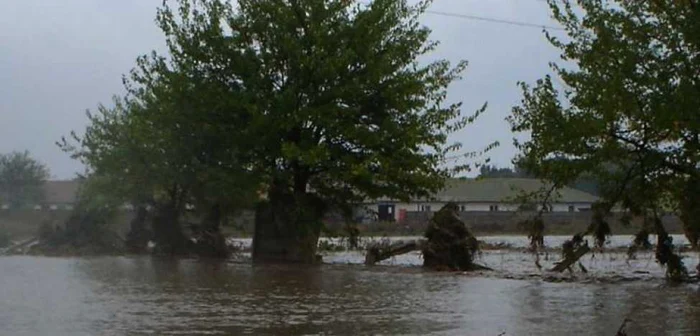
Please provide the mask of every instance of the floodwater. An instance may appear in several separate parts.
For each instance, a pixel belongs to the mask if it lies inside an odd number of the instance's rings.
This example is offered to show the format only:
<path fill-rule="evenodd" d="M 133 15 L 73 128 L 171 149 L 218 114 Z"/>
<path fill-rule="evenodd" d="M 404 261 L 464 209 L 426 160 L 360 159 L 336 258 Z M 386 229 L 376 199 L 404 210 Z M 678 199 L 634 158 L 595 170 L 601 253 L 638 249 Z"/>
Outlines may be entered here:
<path fill-rule="evenodd" d="M 529 246 L 530 242 L 528 237 L 520 235 L 494 235 L 492 236 L 478 236 L 479 241 L 492 245 L 502 245 L 511 248 L 525 248 Z M 608 237 L 605 248 L 623 248 L 629 246 L 635 237 L 631 235 L 615 235 Z M 423 237 L 415 236 L 393 236 L 391 237 L 364 237 L 360 239 L 365 243 L 370 243 L 385 239 L 392 241 L 411 240 L 420 239 Z M 566 240 L 571 239 L 572 235 L 562 236 L 563 235 L 553 236 L 544 236 L 545 247 L 560 247 Z M 229 244 L 242 248 L 250 248 L 252 242 L 252 238 L 230 238 Z M 685 236 L 681 234 L 672 234 L 671 237 L 676 246 L 688 246 L 689 242 Z M 342 239 L 336 238 L 324 238 L 319 239 L 325 241 L 337 244 L 342 243 Z M 656 235 L 650 235 L 650 242 L 656 243 Z M 591 240 L 588 236 L 584 239 Z M 589 245 L 593 246 L 592 240 Z"/>
<path fill-rule="evenodd" d="M 410 254 L 386 261 L 382 266 L 364 267 L 361 253 L 349 252 L 326 254 L 323 259 L 330 264 L 312 267 L 290 266 L 253 266 L 245 260 L 218 262 L 192 259 L 180 260 L 143 257 L 55 258 L 14 256 L 0 258 L 0 335 L 397 335 L 614 335 L 624 318 L 631 319 L 628 335 L 700 335 L 700 289 L 697 284 L 671 285 L 664 282 L 662 268 L 654 263 L 650 254 L 629 262 L 615 253 L 583 257 L 590 273 L 569 275 L 565 282 L 547 281 L 535 267 L 530 254 L 502 251 L 487 251 L 480 258 L 480 262 L 495 268 L 496 272 L 477 274 L 431 273 L 412 266 L 420 264 L 420 254 Z M 555 256 L 540 261 L 546 266 L 554 262 Z M 697 259 L 689 255 L 686 264 L 694 266 Z"/>

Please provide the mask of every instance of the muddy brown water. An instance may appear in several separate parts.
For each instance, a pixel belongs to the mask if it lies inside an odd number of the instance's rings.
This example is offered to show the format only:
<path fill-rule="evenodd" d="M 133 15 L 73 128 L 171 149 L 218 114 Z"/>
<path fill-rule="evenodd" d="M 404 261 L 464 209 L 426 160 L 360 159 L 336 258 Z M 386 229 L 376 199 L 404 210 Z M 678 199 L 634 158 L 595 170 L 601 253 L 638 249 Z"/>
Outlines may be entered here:
<path fill-rule="evenodd" d="M 623 319 L 630 318 L 629 335 L 700 335 L 700 290 L 697 285 L 668 285 L 658 278 L 616 283 L 594 282 L 551 283 L 540 279 L 510 280 L 502 277 L 428 273 L 411 266 L 324 265 L 313 267 L 287 266 L 253 266 L 245 262 L 217 262 L 197 260 L 177 260 L 146 257 L 52 258 L 14 256 L 0 258 L 0 335 L 379 335 L 606 335 L 613 335 Z M 355 260 L 356 256 L 343 254 L 325 259 L 345 261 Z"/>

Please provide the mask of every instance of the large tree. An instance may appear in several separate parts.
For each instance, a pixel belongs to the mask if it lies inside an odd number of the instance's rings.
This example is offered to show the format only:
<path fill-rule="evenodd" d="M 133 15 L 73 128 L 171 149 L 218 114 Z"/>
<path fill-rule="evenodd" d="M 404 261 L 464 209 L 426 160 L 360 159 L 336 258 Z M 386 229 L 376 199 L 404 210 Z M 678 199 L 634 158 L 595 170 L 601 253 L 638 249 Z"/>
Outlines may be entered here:
<path fill-rule="evenodd" d="M 562 64 L 551 64 L 558 81 L 548 75 L 533 86 L 522 84 L 524 96 L 521 105 L 514 108 L 510 121 L 515 132 L 530 132 L 529 140 L 517 144 L 522 151 L 518 160 L 527 170 L 564 186 L 585 174 L 595 177 L 602 198 L 588 232 L 597 233 L 599 240 L 610 232 L 603 217 L 616 207 L 647 219 L 640 237 L 650 232 L 658 234 L 657 258 L 669 267 L 669 275 L 682 276 L 683 268 L 672 249 L 672 244 L 661 221 L 662 212 L 680 210 L 691 242 L 696 245 L 700 224 L 699 218 L 688 213 L 700 207 L 700 196 L 698 192 L 700 148 L 700 5 L 695 1 L 658 1 L 548 0 L 553 16 L 565 29 L 566 36 L 547 35 L 551 44 L 561 50 Z"/>
<path fill-rule="evenodd" d="M 46 166 L 30 156 L 29 152 L 14 152 L 7 154 L 0 154 L 0 204 L 4 203 L 13 208 L 18 208 L 40 204 L 44 201 L 44 185 L 49 176 L 49 171 Z"/>
<path fill-rule="evenodd" d="M 366 6 L 353 1 L 304 0 L 286 1 L 240 0 L 236 9 L 220 1 L 183 1 L 176 12 L 167 6 L 160 12 L 159 21 L 168 38 L 171 53 L 185 55 L 209 78 L 228 84 L 229 94 L 237 101 L 228 110 L 243 118 L 239 131 L 254 142 L 243 142 L 254 175 L 262 176 L 267 200 L 258 207 L 254 251 L 254 260 L 314 261 L 322 214 L 331 209 L 348 210 L 348 205 L 366 198 L 393 197 L 405 199 L 413 195 L 425 195 L 439 188 L 449 170 L 440 167 L 447 150 L 456 148 L 447 145 L 447 133 L 463 126 L 472 116 L 459 118 L 459 104 L 447 104 L 445 88 L 465 69 L 465 61 L 452 68 L 446 60 L 420 65 L 417 58 L 434 49 L 437 44 L 429 41 L 429 30 L 421 26 L 418 19 L 428 5 L 427 1 L 411 6 L 405 1 L 378 0 Z M 240 148 L 242 143 L 236 141 L 230 145 Z"/>
<path fill-rule="evenodd" d="M 446 102 L 446 88 L 466 68 L 466 61 L 452 66 L 445 60 L 419 64 L 419 59 L 438 45 L 429 39 L 430 31 L 417 21 L 431 1 L 410 5 L 404 0 L 377 0 L 368 5 L 354 1 L 340 0 L 238 1 L 236 7 L 224 1 L 180 0 L 174 8 L 166 5 L 158 13 L 157 21 L 165 34 L 169 52 L 166 58 L 155 54 L 140 59 L 139 66 L 131 75 L 129 104 L 124 105 L 123 123 L 140 125 L 129 135 L 117 135 L 147 161 L 161 162 L 205 156 L 200 166 L 177 160 L 163 170 L 188 169 L 180 177 L 191 176 L 200 188 L 189 191 L 197 200 L 232 193 L 215 182 L 229 181 L 240 190 L 260 192 L 266 200 L 258 204 L 254 256 L 255 261 L 275 260 L 313 262 L 323 214 L 332 209 L 348 213 L 351 204 L 368 198 L 425 196 L 440 188 L 451 171 L 444 165 L 446 153 L 459 149 L 459 144 L 448 142 L 448 135 L 470 123 L 483 109 L 462 117 L 459 104 Z M 98 140 L 80 155 L 89 161 L 100 162 L 105 154 Z M 129 170 L 124 180 L 140 180 L 156 163 L 141 165 L 145 171 Z M 187 94 L 177 100 L 153 93 L 162 91 Z M 91 121 L 108 131 L 110 113 L 105 121 Z M 171 175 L 155 177 L 160 181 L 181 181 Z M 110 144 L 108 152 L 117 150 Z M 171 149 L 164 146 L 178 143 Z"/>
<path fill-rule="evenodd" d="M 245 145 L 232 140 L 237 134 L 235 115 L 224 115 L 220 106 L 232 106 L 210 81 L 205 80 L 181 57 L 175 55 L 168 61 L 158 56 L 138 58 L 138 66 L 124 79 L 128 93 L 125 98 L 116 98 L 111 106 L 100 105 L 96 113 L 87 113 L 90 122 L 83 135 L 72 134 L 74 142 L 64 139 L 58 145 L 88 166 L 90 184 L 89 193 L 95 195 L 104 194 L 109 205 L 129 204 L 139 209 L 152 208 L 151 227 L 159 251 L 174 254 L 189 253 L 189 240 L 183 229 L 184 214 L 194 205 L 195 217 L 208 219 L 201 222 L 209 234 L 219 235 L 219 226 L 224 217 L 240 207 L 249 206 L 258 185 L 245 164 L 241 163 L 234 152 Z M 142 223 L 132 227 L 132 231 L 144 231 L 145 216 L 137 216 Z"/>

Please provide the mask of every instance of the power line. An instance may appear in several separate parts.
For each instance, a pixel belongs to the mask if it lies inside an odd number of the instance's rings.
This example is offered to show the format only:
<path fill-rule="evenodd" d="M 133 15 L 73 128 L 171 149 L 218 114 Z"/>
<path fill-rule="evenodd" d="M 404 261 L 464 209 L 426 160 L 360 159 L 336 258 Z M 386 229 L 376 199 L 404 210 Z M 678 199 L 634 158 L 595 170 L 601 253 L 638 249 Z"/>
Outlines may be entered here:
<path fill-rule="evenodd" d="M 541 24 L 511 20 L 482 16 L 471 15 L 467 14 L 452 13 L 432 10 L 426 10 L 425 13 L 441 16 L 463 19 L 480 21 L 501 24 L 511 25 L 532 28 L 548 29 L 553 30 L 562 31 L 566 30 L 564 28 Z M 370 5 L 372 2 L 359 1 L 366 5 Z M 538 0 L 545 2 L 548 0 Z"/>
<path fill-rule="evenodd" d="M 557 30 L 561 31 L 565 30 L 565 28 L 546 25 L 542 25 L 533 23 L 517 21 L 487 17 L 478 16 L 472 15 L 451 13 L 429 10 L 427 10 L 426 13 L 436 15 L 465 19 L 475 20 L 488 22 L 501 24 L 505 24 L 519 26 L 524 27 Z"/>

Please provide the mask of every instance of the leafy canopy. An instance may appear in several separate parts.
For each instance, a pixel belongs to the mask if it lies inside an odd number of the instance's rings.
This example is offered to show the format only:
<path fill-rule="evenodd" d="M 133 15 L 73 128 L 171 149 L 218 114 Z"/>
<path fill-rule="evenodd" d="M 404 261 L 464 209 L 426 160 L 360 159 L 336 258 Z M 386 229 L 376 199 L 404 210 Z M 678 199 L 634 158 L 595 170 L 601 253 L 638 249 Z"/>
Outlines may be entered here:
<path fill-rule="evenodd" d="M 523 99 L 509 118 L 514 132 L 530 132 L 530 139 L 515 144 L 522 151 L 517 160 L 526 170 L 563 186 L 582 176 L 595 177 L 602 202 L 595 209 L 594 220 L 588 232 L 595 233 L 599 244 L 611 232 L 603 217 L 617 205 L 632 214 L 647 218 L 637 241 L 645 240 L 650 230 L 658 235 L 657 258 L 662 264 L 668 263 L 671 277 L 682 276 L 685 272 L 679 257 L 671 251 L 673 245 L 660 220 L 662 212 L 681 210 L 688 237 L 696 243 L 700 227 L 699 217 L 687 213 L 700 207 L 700 196 L 698 192 L 700 148 L 700 5 L 695 1 L 653 1 L 548 0 L 554 18 L 565 28 L 567 37 L 546 34 L 552 45 L 561 50 L 563 65 L 551 64 L 557 80 L 548 75 L 533 86 L 522 83 Z"/>
<path fill-rule="evenodd" d="M 47 167 L 30 156 L 29 152 L 14 152 L 7 154 L 0 154 L 0 202 L 8 205 L 13 208 L 28 206 L 38 204 L 44 201 L 44 191 L 43 187 L 45 182 L 49 177 L 49 171 Z"/>
<path fill-rule="evenodd" d="M 700 155 L 700 61 L 700 8 L 692 1 L 622 1 L 578 0 L 578 7 L 570 1 L 549 1 L 554 18 L 566 29 L 567 38 L 547 35 L 552 45 L 560 49 L 566 66 L 551 64 L 559 82 L 548 76 L 533 85 L 521 84 L 524 96 L 521 105 L 514 108 L 510 121 L 514 132 L 530 132 L 530 140 L 515 143 L 522 150 L 518 160 L 526 170 L 566 185 L 583 174 L 590 174 L 599 180 L 599 190 L 609 210 L 616 203 L 636 213 L 673 208 L 678 203 L 679 185 L 698 177 L 698 162 Z"/>
<path fill-rule="evenodd" d="M 260 190 L 274 185 L 290 193 L 313 192 L 329 204 L 339 206 L 368 197 L 388 196 L 404 199 L 414 195 L 426 195 L 439 188 L 451 171 L 444 166 L 446 154 L 460 149 L 460 144 L 448 142 L 448 135 L 473 121 L 485 107 L 468 116 L 460 116 L 460 103 L 446 103 L 446 89 L 467 67 L 464 61 L 453 66 L 443 60 L 421 65 L 417 59 L 435 49 L 437 43 L 429 40 L 430 30 L 417 22 L 431 1 L 410 5 L 404 0 L 377 0 L 368 5 L 345 0 L 238 1 L 236 7 L 220 0 L 179 0 L 176 6 L 163 5 L 156 20 L 166 37 L 169 56 L 153 54 L 139 58 L 138 65 L 127 80 L 128 97 L 117 100 L 114 108 L 101 107 L 75 148 L 64 142 L 64 148 L 86 162 L 96 173 L 112 176 L 131 196 L 139 190 L 166 190 L 174 183 L 198 200 Z"/>

